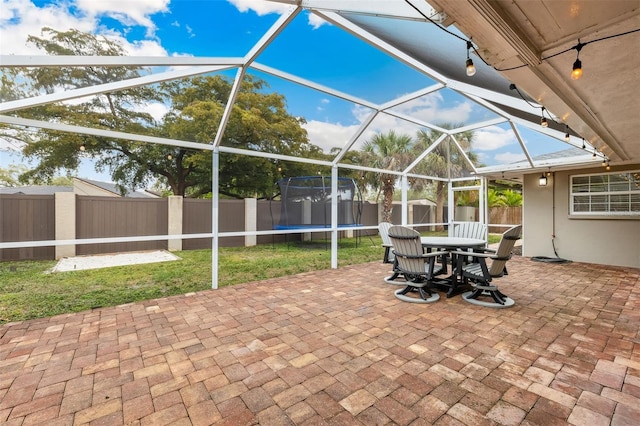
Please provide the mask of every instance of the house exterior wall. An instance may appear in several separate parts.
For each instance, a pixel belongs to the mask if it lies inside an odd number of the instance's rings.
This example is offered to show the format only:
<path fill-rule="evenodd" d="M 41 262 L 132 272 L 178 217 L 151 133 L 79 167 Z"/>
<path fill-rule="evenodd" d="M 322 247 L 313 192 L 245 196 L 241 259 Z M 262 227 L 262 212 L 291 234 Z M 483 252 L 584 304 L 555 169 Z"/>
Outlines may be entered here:
<path fill-rule="evenodd" d="M 523 195 L 523 255 L 530 257 L 537 256 L 556 257 L 552 243 L 552 236 L 555 232 L 555 247 L 558 257 L 578 262 L 635 267 L 640 267 L 640 217 L 625 217 L 571 218 L 569 212 L 570 176 L 575 174 L 604 173 L 602 166 L 595 168 L 555 172 L 550 176 L 546 187 L 539 187 L 539 173 L 524 176 Z M 610 172 L 636 170 L 640 169 L 640 164 L 631 166 L 612 168 Z"/>

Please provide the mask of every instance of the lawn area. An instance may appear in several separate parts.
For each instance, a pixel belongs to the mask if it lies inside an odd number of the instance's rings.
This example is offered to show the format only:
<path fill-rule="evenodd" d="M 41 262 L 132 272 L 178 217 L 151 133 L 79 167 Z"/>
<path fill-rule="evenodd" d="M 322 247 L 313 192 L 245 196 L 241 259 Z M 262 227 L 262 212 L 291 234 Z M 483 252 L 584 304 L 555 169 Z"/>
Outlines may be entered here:
<path fill-rule="evenodd" d="M 211 288 L 211 250 L 191 250 L 173 253 L 182 259 L 177 261 L 77 271 L 50 273 L 57 261 L 0 262 L 0 323 L 44 317 L 127 303 L 209 289 Z M 331 268 L 331 252 L 323 241 L 301 245 L 289 244 L 264 245 L 253 247 L 220 248 L 219 286 L 224 286 L 288 275 L 314 270 Z M 354 239 L 341 239 L 338 256 L 339 266 L 376 261 L 380 261 L 383 254 L 380 237 L 363 237 L 357 245 Z"/>
<path fill-rule="evenodd" d="M 0 324 L 75 312 L 203 290 L 211 289 L 211 250 L 191 250 L 174 253 L 182 259 L 177 261 L 67 272 L 49 273 L 57 261 L 0 262 Z M 322 240 L 312 243 L 263 245 L 254 247 L 220 248 L 219 287 L 224 286 L 330 268 L 331 264 L 331 252 Z M 340 239 L 338 257 L 339 266 L 381 261 L 383 252 L 380 237 L 362 237 L 357 245 L 355 239 Z M 495 237 L 490 235 L 490 242 L 495 242 Z"/>

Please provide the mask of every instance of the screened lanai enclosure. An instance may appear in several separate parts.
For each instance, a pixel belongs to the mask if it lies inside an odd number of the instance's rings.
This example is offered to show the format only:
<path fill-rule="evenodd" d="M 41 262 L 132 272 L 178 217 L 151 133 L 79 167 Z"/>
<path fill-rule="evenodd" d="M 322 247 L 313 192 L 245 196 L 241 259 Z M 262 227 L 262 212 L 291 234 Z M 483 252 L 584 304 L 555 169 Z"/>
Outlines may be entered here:
<path fill-rule="evenodd" d="M 408 224 L 410 202 L 427 199 L 437 200 L 453 211 L 458 197 L 474 197 L 479 207 L 479 221 L 487 222 L 487 177 L 519 180 L 525 171 L 544 173 L 553 167 L 607 163 L 617 157 L 590 127 L 572 115 L 557 116 L 505 77 L 505 72 L 480 60 L 481 46 L 449 22 L 446 14 L 423 1 L 271 1 L 281 7 L 276 12 L 260 16 L 260 27 L 230 29 L 226 37 L 243 40 L 233 46 L 212 39 L 207 52 L 178 56 L 88 55 L 11 55 L 5 51 L 0 58 L 1 70 L 92 69 L 101 77 L 89 85 L 60 84 L 19 99 L 4 99 L 0 106 L 0 123 L 16 131 L 29 131 L 36 140 L 40 131 L 72 138 L 79 147 L 98 139 L 135 151 L 152 148 L 158 163 L 180 159 L 180 170 L 205 162 L 210 166 L 212 233 L 97 239 L 0 243 L 1 248 L 181 238 L 210 238 L 212 242 L 212 287 L 218 286 L 218 249 L 220 238 L 307 232 L 331 232 L 331 268 L 338 268 L 338 233 L 345 224 L 355 229 L 376 229 L 361 224 L 353 204 L 345 207 L 343 182 L 355 182 L 371 193 L 390 183 L 400 201 L 401 224 Z M 253 158 L 256 170 L 271 167 L 278 172 L 264 174 L 265 186 L 280 182 L 282 194 L 297 187 L 290 182 L 297 164 L 322 170 L 322 222 L 286 220 L 294 209 L 296 218 L 305 218 L 302 203 L 287 205 L 278 227 L 268 231 L 221 232 L 217 218 L 220 199 L 229 180 L 239 181 L 245 171 L 229 168 L 226 160 L 239 157 Z M 197 131 L 156 132 L 144 122 L 79 124 L 61 114 L 54 119 L 44 119 L 36 113 L 41 106 L 54 104 L 64 107 L 89 100 L 96 109 L 107 108 L 107 97 L 164 85 L 170 92 L 193 96 L 191 109 L 178 104 L 186 98 L 137 100 L 146 107 L 154 106 L 167 111 L 161 120 L 181 120 L 198 123 Z M 252 108 L 248 85 L 263 93 L 279 93 L 286 99 L 281 106 L 306 131 L 302 142 L 291 135 L 280 133 L 282 123 L 267 115 L 260 117 L 258 131 L 248 136 L 250 143 L 242 144 L 227 135 L 242 126 L 244 114 Z M 188 79 L 217 77 L 229 83 L 223 90 L 210 79 L 203 84 L 218 100 L 205 109 L 196 109 L 197 96 L 179 86 Z M 387 136 L 391 133 L 410 137 L 412 148 L 393 158 L 383 144 L 375 144 L 376 136 Z M 339 121 L 324 121 L 315 113 L 325 108 L 342 117 Z M 433 220 L 412 226 L 450 225 L 455 219 L 451 214 L 446 223 Z M 223 13 L 211 13 L 211 26 L 225 19 Z M 386 91 L 376 85 L 382 75 Z M 349 189 L 352 201 L 357 198 L 356 190 Z M 291 171 L 281 169 L 280 164 L 289 164 Z"/>

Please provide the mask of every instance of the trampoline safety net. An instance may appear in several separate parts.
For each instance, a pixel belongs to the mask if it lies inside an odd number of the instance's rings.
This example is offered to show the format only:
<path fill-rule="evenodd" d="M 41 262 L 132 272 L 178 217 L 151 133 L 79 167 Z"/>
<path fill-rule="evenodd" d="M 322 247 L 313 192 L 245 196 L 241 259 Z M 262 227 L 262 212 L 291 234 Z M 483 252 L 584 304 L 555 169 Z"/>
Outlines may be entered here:
<path fill-rule="evenodd" d="M 331 213 L 332 181 L 331 177 L 317 176 L 302 176 L 282 179 L 277 182 L 281 197 L 281 211 L 279 223 L 275 225 L 275 229 L 288 229 L 322 227 L 331 227 Z M 351 227 L 358 226 L 361 215 L 362 201 L 360 193 L 354 179 L 348 178 L 338 178 L 338 227 Z"/>

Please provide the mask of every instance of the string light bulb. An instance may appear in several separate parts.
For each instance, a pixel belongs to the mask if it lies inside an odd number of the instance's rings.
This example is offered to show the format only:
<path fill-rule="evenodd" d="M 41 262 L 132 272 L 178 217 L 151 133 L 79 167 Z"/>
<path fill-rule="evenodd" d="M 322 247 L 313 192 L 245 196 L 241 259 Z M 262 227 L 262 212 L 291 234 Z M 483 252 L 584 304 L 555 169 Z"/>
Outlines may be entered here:
<path fill-rule="evenodd" d="M 80 151 L 85 151 L 86 149 L 86 148 L 85 144 L 81 144 L 79 148 Z"/>
<path fill-rule="evenodd" d="M 571 74 L 571 78 L 574 80 L 578 80 L 582 75 L 583 74 L 581 61 L 577 58 L 575 62 L 574 62 Z"/>
<path fill-rule="evenodd" d="M 611 168 L 609 162 L 610 161 L 607 161 L 606 165 L 606 169 L 608 172 Z"/>
<path fill-rule="evenodd" d="M 173 158 L 171 154 L 169 154 L 166 156 L 167 160 L 172 160 Z"/>
<path fill-rule="evenodd" d="M 471 76 L 475 75 L 476 71 L 476 69 L 471 58 L 470 57 L 470 51 L 473 47 L 471 41 L 467 41 L 467 51 L 466 68 L 466 72 L 467 76 Z"/>
<path fill-rule="evenodd" d="M 584 45 L 578 39 L 578 44 L 574 47 L 577 51 L 577 56 L 572 68 L 571 77 L 573 80 L 577 80 L 582 77 L 583 72 L 582 71 L 582 64 L 579 58 L 579 54 L 581 50 Z"/>
<path fill-rule="evenodd" d="M 547 120 L 544 116 L 545 107 L 542 107 L 541 110 L 541 118 L 540 125 L 545 128 L 549 127 L 548 126 L 548 124 Z"/>

